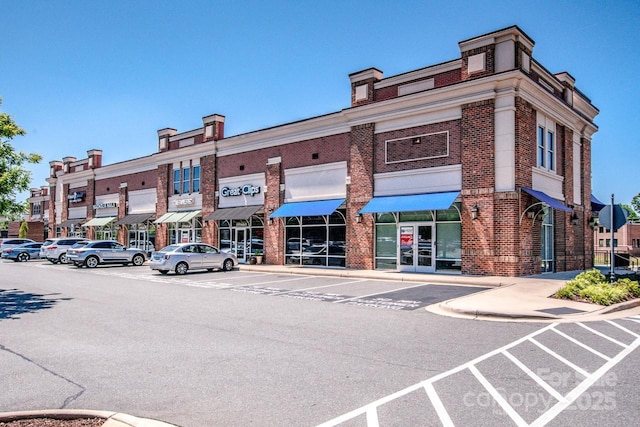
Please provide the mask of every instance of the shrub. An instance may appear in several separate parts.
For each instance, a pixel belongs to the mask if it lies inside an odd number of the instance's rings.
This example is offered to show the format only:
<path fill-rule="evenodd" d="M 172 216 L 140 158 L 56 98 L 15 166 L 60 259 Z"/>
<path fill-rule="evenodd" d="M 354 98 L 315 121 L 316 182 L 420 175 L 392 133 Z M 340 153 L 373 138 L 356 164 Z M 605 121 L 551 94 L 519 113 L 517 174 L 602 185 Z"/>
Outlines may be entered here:
<path fill-rule="evenodd" d="M 554 294 L 556 298 L 588 301 L 602 305 L 609 305 L 624 301 L 636 297 L 640 297 L 640 287 L 639 283 L 628 278 L 621 278 L 612 284 L 608 283 L 606 276 L 596 269 L 581 273 Z"/>

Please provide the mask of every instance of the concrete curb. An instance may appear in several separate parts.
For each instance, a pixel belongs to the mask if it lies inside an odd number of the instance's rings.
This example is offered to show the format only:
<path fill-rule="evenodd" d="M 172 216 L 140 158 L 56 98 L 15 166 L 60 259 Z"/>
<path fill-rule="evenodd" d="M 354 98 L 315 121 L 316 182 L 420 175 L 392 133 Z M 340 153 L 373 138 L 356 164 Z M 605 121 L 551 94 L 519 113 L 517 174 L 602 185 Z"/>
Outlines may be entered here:
<path fill-rule="evenodd" d="M 135 417 L 127 414 L 109 411 L 91 410 L 37 410 L 35 411 L 5 412 L 0 412 L 0 422 L 8 422 L 27 419 L 48 418 L 62 420 L 68 420 L 82 418 L 101 418 L 105 420 L 103 427 L 178 427 L 161 421 L 151 419 Z"/>

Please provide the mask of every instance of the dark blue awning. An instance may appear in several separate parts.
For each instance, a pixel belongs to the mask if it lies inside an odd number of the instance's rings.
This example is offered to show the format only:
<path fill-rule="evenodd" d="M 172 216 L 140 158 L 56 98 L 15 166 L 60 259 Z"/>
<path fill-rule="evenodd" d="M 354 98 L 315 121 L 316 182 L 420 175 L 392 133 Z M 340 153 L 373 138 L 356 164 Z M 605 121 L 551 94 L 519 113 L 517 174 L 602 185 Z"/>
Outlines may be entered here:
<path fill-rule="evenodd" d="M 604 208 L 605 204 L 601 202 L 592 194 L 591 197 L 591 203 L 592 211 L 597 212 L 598 212 Z"/>
<path fill-rule="evenodd" d="M 449 209 L 460 193 L 456 192 L 431 193 L 412 195 L 393 196 L 375 197 L 368 202 L 360 212 L 361 213 L 403 212 L 414 211 L 437 210 L 444 210 Z"/>
<path fill-rule="evenodd" d="M 569 212 L 573 212 L 573 210 L 562 203 L 558 200 L 550 196 L 543 192 L 531 189 L 525 187 L 521 187 L 522 191 L 523 190 L 540 201 L 548 205 L 553 208 Z"/>
<path fill-rule="evenodd" d="M 306 216 L 319 216 L 332 214 L 346 199 L 333 199 L 331 200 L 312 201 L 302 202 L 285 203 L 269 216 L 269 218 L 287 217 Z"/>

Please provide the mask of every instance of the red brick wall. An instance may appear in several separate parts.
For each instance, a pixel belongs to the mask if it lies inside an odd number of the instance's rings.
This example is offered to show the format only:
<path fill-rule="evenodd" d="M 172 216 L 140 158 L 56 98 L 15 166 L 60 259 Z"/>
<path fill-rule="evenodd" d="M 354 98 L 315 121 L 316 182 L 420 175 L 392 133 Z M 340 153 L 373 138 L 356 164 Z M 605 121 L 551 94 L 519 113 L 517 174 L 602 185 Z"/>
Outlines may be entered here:
<path fill-rule="evenodd" d="M 423 168 L 461 164 L 461 150 L 460 137 L 461 125 L 460 120 L 454 120 L 445 122 L 381 133 L 375 135 L 375 172 L 380 173 L 409 170 Z M 387 164 L 385 162 L 385 141 L 401 138 L 409 138 L 413 136 L 438 132 L 449 131 L 449 155 L 445 157 L 441 157 Z M 411 142 L 407 140 L 406 157 L 411 149 Z M 425 140 L 424 144 L 429 143 Z"/>
<path fill-rule="evenodd" d="M 462 226 L 462 274 L 489 274 L 495 270 L 502 270 L 496 258 L 500 248 L 496 248 L 497 240 L 495 235 L 498 225 L 493 222 L 499 218 L 500 202 L 494 200 L 495 177 L 494 122 L 494 103 L 492 99 L 462 106 L 462 118 L 460 122 L 460 143 L 462 170 L 461 212 Z M 475 204 L 478 208 L 478 219 L 472 220 L 471 211 Z"/>
<path fill-rule="evenodd" d="M 281 163 L 267 165 L 266 180 L 267 193 L 265 195 L 265 215 L 264 238 L 264 262 L 269 264 L 280 265 L 284 265 L 284 256 L 283 252 L 284 244 L 284 228 L 282 219 L 276 218 L 269 223 L 269 215 L 280 207 L 284 201 L 284 193 L 280 191 L 280 185 L 283 181 L 283 169 Z"/>
<path fill-rule="evenodd" d="M 467 51 L 462 53 L 462 59 L 461 80 L 464 81 L 494 74 L 495 54 L 495 45 L 492 44 Z M 485 60 L 485 71 L 475 72 L 471 74 L 468 73 L 468 57 L 485 52 L 486 53 Z"/>
<path fill-rule="evenodd" d="M 127 183 L 128 189 L 130 191 L 135 191 L 153 188 L 156 188 L 157 184 L 157 169 L 131 174 L 125 174 L 120 176 L 104 179 L 97 180 L 95 184 L 95 192 L 96 196 L 100 196 L 109 194 L 113 194 L 117 192 L 121 183 Z"/>
<path fill-rule="evenodd" d="M 348 174 L 351 180 L 351 184 L 347 186 L 346 227 L 346 239 L 347 243 L 346 260 L 346 267 L 358 269 L 374 269 L 374 216 L 369 214 L 362 215 L 358 223 L 358 213 L 369 201 L 373 197 L 374 185 L 373 175 L 374 171 L 374 153 L 373 146 L 375 125 L 371 123 L 353 127 L 351 131 L 350 146 L 350 159 L 348 165 Z"/>
<path fill-rule="evenodd" d="M 458 68 L 454 70 L 436 74 L 423 78 L 408 81 L 403 83 L 382 88 L 375 91 L 375 102 L 379 102 L 398 97 L 398 87 L 400 86 L 434 78 L 434 88 L 437 88 L 461 82 L 461 69 Z"/>
<path fill-rule="evenodd" d="M 200 192 L 202 195 L 202 217 L 204 218 L 211 214 L 216 207 L 215 191 L 217 190 L 216 171 L 217 161 L 216 156 L 212 154 L 200 158 Z M 214 221 L 208 221 L 203 224 L 202 237 L 203 242 L 217 246 L 218 244 L 218 231 Z"/>
<path fill-rule="evenodd" d="M 349 133 L 344 133 L 273 147 L 221 157 L 218 163 L 218 178 L 224 178 L 255 173 L 263 173 L 267 162 L 269 158 L 281 157 L 283 169 L 317 165 L 348 160 L 349 156 Z M 317 160 L 312 157 L 313 153 L 319 154 Z"/>
<path fill-rule="evenodd" d="M 158 166 L 157 175 L 157 183 L 156 187 L 157 191 L 156 218 L 158 218 L 168 212 L 168 200 L 170 177 L 172 169 L 172 164 L 164 164 Z M 167 227 L 166 224 L 156 224 L 156 236 L 155 244 L 156 248 L 161 248 L 167 245 L 168 241 Z"/>

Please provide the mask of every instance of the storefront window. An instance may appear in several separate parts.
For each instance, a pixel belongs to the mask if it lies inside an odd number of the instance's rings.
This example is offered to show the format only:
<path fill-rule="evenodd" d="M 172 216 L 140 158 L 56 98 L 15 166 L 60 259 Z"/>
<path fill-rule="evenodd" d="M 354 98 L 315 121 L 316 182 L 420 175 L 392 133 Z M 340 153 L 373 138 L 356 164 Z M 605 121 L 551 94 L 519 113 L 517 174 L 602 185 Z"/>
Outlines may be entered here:
<path fill-rule="evenodd" d="M 202 238 L 202 226 L 201 217 L 197 217 L 189 222 L 169 223 L 168 227 L 169 233 L 169 244 L 193 242 L 201 242 Z"/>
<path fill-rule="evenodd" d="M 461 271 L 461 224 L 458 222 L 453 222 L 449 223 L 436 223 L 436 269 L 441 270 L 450 270 Z"/>
<path fill-rule="evenodd" d="M 543 219 L 541 237 L 541 259 L 542 261 L 541 272 L 554 272 L 554 248 L 553 241 L 554 243 L 553 234 L 553 211 L 547 207 L 543 207 Z"/>
<path fill-rule="evenodd" d="M 247 220 L 221 220 L 218 225 L 219 231 L 219 243 L 221 251 L 227 251 L 236 254 L 241 262 L 247 261 L 249 257 L 256 255 L 264 255 L 264 225 L 261 216 L 255 215 Z"/>
<path fill-rule="evenodd" d="M 285 259 L 287 264 L 341 267 L 345 267 L 346 239 L 346 229 L 344 211 L 336 211 L 332 215 L 326 216 L 288 217 L 286 223 L 286 236 Z"/>
<path fill-rule="evenodd" d="M 431 211 L 415 211 L 411 212 L 400 212 L 400 222 L 412 222 L 429 221 L 433 221 L 433 215 Z"/>
<path fill-rule="evenodd" d="M 380 269 L 395 269 L 397 265 L 397 232 L 396 223 L 391 224 L 376 224 L 376 231 L 375 268 Z"/>

